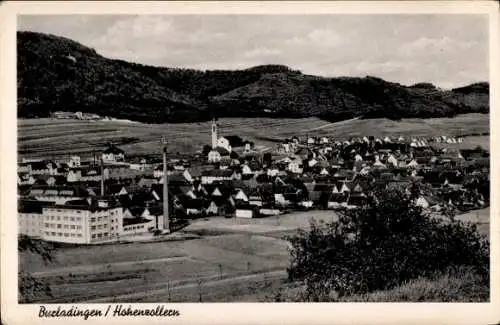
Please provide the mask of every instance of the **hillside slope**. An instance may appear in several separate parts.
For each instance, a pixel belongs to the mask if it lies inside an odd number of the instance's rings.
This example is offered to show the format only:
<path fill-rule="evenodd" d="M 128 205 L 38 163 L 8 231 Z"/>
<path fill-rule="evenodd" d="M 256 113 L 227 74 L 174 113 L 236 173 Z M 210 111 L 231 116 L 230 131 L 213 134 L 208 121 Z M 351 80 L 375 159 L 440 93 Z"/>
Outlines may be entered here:
<path fill-rule="evenodd" d="M 94 50 L 66 38 L 31 32 L 17 32 L 18 64 L 18 117 L 45 117 L 56 111 L 79 111 L 152 123 L 205 121 L 213 116 L 224 117 L 319 117 L 332 122 L 358 116 L 366 118 L 449 117 L 464 113 L 489 113 L 489 83 L 480 83 L 447 91 L 438 89 L 431 84 L 421 83 L 408 87 L 373 77 L 357 78 L 328 78 L 306 75 L 282 65 L 269 65 L 234 71 L 203 71 L 154 67 L 102 57 Z"/>

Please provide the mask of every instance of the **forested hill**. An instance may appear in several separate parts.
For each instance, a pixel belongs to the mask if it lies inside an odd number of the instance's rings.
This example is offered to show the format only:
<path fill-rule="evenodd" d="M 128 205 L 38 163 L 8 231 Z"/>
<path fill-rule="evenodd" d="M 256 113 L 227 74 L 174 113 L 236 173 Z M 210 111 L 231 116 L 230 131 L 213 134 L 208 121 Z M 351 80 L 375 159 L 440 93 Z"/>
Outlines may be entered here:
<path fill-rule="evenodd" d="M 428 83 L 421 83 L 409 86 L 388 82 L 375 77 L 355 78 L 350 77 L 330 78 L 306 75 L 282 65 L 269 65 L 234 71 L 204 71 L 155 67 L 104 58 L 94 50 L 66 38 L 31 32 L 17 32 L 18 65 L 18 117 L 45 117 L 55 111 L 78 111 L 150 123 L 203 121 L 213 117 L 256 117 L 260 116 L 283 117 L 306 117 L 315 116 L 332 121 L 356 117 L 370 118 L 383 117 L 394 119 L 405 117 L 441 117 L 473 112 L 489 113 L 489 83 L 479 83 L 451 90 L 441 90 Z"/>

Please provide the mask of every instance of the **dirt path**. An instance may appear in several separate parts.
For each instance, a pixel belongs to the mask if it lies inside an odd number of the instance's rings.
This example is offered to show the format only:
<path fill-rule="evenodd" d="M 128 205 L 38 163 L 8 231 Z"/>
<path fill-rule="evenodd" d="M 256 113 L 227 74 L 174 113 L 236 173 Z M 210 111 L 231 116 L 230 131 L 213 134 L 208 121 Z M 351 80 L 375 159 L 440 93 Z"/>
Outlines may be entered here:
<path fill-rule="evenodd" d="M 87 301 L 84 302 L 88 303 L 100 303 L 114 301 L 119 301 L 139 299 L 144 297 L 151 296 L 167 295 L 169 290 L 172 292 L 178 293 L 183 290 L 190 289 L 196 289 L 199 285 L 197 281 L 199 279 L 191 279 L 191 282 L 177 285 L 174 282 L 170 284 L 170 288 L 166 287 L 165 288 L 150 290 L 144 290 L 128 294 L 118 295 L 110 297 L 104 297 Z M 243 275 L 220 279 L 214 279 L 203 282 L 203 288 L 206 292 L 207 289 L 219 287 L 230 289 L 231 285 L 248 281 L 272 279 L 285 277 L 287 273 L 286 270 L 279 270 L 277 271 L 267 272 Z M 167 285 L 166 281 L 164 284 Z"/>

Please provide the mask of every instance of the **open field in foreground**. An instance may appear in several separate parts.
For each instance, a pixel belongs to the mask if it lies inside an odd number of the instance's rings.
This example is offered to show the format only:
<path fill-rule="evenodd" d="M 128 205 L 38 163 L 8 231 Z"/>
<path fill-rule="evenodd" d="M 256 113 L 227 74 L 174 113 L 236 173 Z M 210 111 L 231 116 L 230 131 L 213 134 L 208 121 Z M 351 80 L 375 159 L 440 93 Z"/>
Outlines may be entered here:
<path fill-rule="evenodd" d="M 183 231 L 200 234 L 200 238 L 183 241 L 142 243 L 63 248 L 56 250 L 55 262 L 46 265 L 31 253 L 20 255 L 20 268 L 48 281 L 51 285 L 54 298 L 47 302 L 96 302 L 109 301 L 154 302 L 171 300 L 176 301 L 199 301 L 201 296 L 201 301 L 225 301 L 240 298 L 250 294 L 261 294 L 278 287 L 286 276 L 286 268 L 289 262 L 288 242 L 281 238 L 287 234 L 292 234 L 299 228 L 307 228 L 311 219 L 330 221 L 337 217 L 330 211 L 313 211 L 309 212 L 294 213 L 265 219 L 250 219 L 246 220 L 218 218 L 196 220 Z"/>
<path fill-rule="evenodd" d="M 50 283 L 54 298 L 46 302 L 148 302 L 173 301 L 182 302 L 261 301 L 273 295 L 287 276 L 286 271 L 289 261 L 289 243 L 282 237 L 296 233 L 298 228 L 307 229 L 311 220 L 329 222 L 338 218 L 333 211 L 310 211 L 308 212 L 296 212 L 276 217 L 257 219 L 228 219 L 220 217 L 196 220 L 182 231 L 199 235 L 199 238 L 182 241 L 158 242 L 64 248 L 57 249 L 54 263 L 45 264 L 40 261 L 38 256 L 27 253 L 20 254 L 20 269 L 44 279 Z M 479 228 L 482 232 L 489 232 L 489 208 L 461 216 L 460 220 L 481 221 Z"/>
<path fill-rule="evenodd" d="M 121 146 L 127 154 L 139 154 L 158 153 L 160 149 L 160 138 L 165 135 L 170 141 L 170 152 L 194 152 L 210 142 L 210 122 L 170 124 L 148 124 L 120 121 L 95 121 L 45 119 L 18 119 L 18 143 L 20 155 L 26 157 L 56 157 L 73 153 L 84 154 L 91 154 L 92 150 L 101 150 L 107 141 L 111 141 Z M 238 135 L 253 142 L 262 149 L 273 147 L 277 142 L 294 135 L 303 136 L 307 134 L 318 136 L 327 136 L 342 139 L 353 137 L 373 135 L 374 136 L 421 136 L 479 134 L 489 132 L 489 114 L 466 114 L 451 118 L 407 119 L 392 121 L 387 119 L 351 120 L 335 123 L 331 123 L 315 118 L 290 119 L 254 118 L 224 118 L 219 121 L 221 135 Z M 485 140 L 483 136 L 467 138 L 462 147 L 473 147 L 480 143 L 489 145 L 489 137 Z M 121 145 L 126 138 L 135 142 Z"/>

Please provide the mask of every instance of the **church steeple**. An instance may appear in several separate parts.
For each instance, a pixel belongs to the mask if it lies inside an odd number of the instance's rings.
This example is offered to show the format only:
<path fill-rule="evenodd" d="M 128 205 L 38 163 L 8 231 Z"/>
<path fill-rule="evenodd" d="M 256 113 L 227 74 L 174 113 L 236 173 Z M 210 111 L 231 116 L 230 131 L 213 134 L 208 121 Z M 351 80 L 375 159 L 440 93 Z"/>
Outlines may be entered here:
<path fill-rule="evenodd" d="M 212 141 L 212 147 L 214 150 L 217 146 L 218 138 L 219 137 L 218 132 L 218 123 L 216 119 L 214 117 L 212 120 L 212 127 L 211 131 Z"/>

